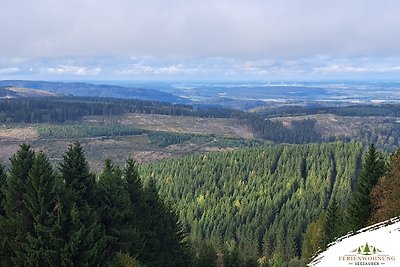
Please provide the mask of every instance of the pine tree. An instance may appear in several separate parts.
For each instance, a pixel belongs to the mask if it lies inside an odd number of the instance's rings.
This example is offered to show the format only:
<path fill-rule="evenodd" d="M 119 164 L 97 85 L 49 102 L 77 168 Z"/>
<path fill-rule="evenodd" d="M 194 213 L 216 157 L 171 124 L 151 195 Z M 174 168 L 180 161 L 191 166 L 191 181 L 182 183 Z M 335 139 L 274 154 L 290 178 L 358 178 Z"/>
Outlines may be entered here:
<path fill-rule="evenodd" d="M 372 207 L 370 195 L 371 191 L 376 184 L 379 178 L 385 174 L 386 170 L 385 163 L 376 150 L 374 145 L 371 144 L 367 153 L 359 179 L 351 196 L 348 211 L 347 223 L 350 229 L 354 231 L 358 230 L 366 226 L 371 215 L 372 211 Z"/>
<path fill-rule="evenodd" d="M 47 158 L 42 152 L 36 155 L 32 168 L 29 173 L 27 183 L 27 191 L 24 197 L 24 203 L 33 222 L 33 226 L 32 231 L 27 233 L 27 241 L 24 247 L 27 257 L 25 263 L 26 266 L 56 266 L 61 262 L 60 254 L 63 243 L 61 236 L 61 230 L 58 226 L 61 213 L 61 209 L 59 199 L 59 191 L 57 187 L 60 185 Z"/>
<path fill-rule="evenodd" d="M 62 252 L 62 265 L 67 266 L 79 265 L 82 266 L 95 266 L 104 264 L 106 249 L 106 238 L 97 212 L 96 191 L 96 185 L 95 176 L 89 170 L 89 166 L 81 146 L 79 142 L 74 142 L 63 156 L 63 161 L 60 165 L 60 170 L 62 178 L 64 182 L 64 193 L 62 197 L 62 226 L 64 238 L 66 243 Z"/>
<path fill-rule="evenodd" d="M 11 159 L 11 168 L 6 183 L 2 188 L 4 196 L 3 205 L 5 216 L 1 218 L 0 225 L 1 246 L 3 257 L 3 262 L 6 266 L 10 265 L 23 266 L 26 258 L 26 252 L 23 246 L 27 241 L 27 233 L 33 231 L 33 222 L 24 202 L 24 197 L 27 192 L 27 186 L 28 175 L 34 162 L 35 154 L 31 149 L 29 145 L 22 144 L 16 154 Z"/>

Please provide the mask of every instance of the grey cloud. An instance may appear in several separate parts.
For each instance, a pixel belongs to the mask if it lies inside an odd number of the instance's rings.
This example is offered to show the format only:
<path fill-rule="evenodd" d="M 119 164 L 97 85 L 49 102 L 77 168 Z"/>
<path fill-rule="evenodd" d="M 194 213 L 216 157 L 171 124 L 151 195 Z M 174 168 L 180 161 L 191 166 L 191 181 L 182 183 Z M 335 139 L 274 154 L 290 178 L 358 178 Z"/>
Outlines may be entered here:
<path fill-rule="evenodd" d="M 34 1 L 16 0 L 6 0 L 0 3 L 2 14 L 0 18 L 1 28 L 0 57 L 50 57 L 149 56 L 169 58 L 222 57 L 241 59 L 296 59 L 327 55 L 331 57 L 400 56 L 400 28 L 397 23 L 400 12 L 400 2 L 396 0 L 337 0 L 333 1 L 315 0 L 150 0 L 143 1 L 135 0 L 38 0 Z"/>

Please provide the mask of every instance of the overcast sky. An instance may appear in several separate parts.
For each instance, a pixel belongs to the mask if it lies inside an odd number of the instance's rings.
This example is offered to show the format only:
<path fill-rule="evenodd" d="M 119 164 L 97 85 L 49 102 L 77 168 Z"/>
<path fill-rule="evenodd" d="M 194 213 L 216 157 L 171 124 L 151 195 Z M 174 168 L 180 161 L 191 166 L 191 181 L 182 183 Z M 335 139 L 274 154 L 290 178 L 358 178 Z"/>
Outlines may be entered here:
<path fill-rule="evenodd" d="M 396 79 L 400 73 L 400 1 L 394 0 L 146 0 L 139 1 L 132 0 L 1 0 L 0 5 L 0 79 L 102 80 L 109 79 L 124 80 L 147 79 L 256 79 L 264 80 L 295 79 L 313 80 L 318 79 L 356 79 L 369 78 Z"/>

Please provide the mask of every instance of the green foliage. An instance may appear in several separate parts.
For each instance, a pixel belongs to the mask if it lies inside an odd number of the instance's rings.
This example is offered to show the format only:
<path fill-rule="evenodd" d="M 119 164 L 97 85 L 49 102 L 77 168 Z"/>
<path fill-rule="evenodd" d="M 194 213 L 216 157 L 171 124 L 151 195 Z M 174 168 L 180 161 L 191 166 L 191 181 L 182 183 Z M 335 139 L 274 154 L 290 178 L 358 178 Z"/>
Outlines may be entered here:
<path fill-rule="evenodd" d="M 63 216 L 62 227 L 64 236 L 65 244 L 62 254 L 63 259 L 66 265 L 75 265 L 79 264 L 93 266 L 101 264 L 105 258 L 106 237 L 98 215 L 96 209 L 97 205 L 96 198 L 96 185 L 95 176 L 91 174 L 81 146 L 78 142 L 74 142 L 63 156 L 64 160 L 60 165 L 60 170 L 64 184 L 64 194 L 62 199 L 63 207 Z"/>
<path fill-rule="evenodd" d="M 368 151 L 358 180 L 355 186 L 355 189 L 351 196 L 349 204 L 348 211 L 347 222 L 349 229 L 355 231 L 367 226 L 368 221 L 372 213 L 372 206 L 370 196 L 371 191 L 378 181 L 379 177 L 385 175 L 386 169 L 385 162 L 373 144 L 371 144 Z"/>
<path fill-rule="evenodd" d="M 325 217 L 326 216 L 325 230 L 327 241 L 327 243 L 330 243 L 344 234 L 346 230 L 344 226 L 344 217 L 343 219 L 344 213 L 340 210 L 339 209 L 338 202 L 333 198 L 331 202 L 326 211 Z"/>
<path fill-rule="evenodd" d="M 18 123 L 16 122 L 35 123 L 61 123 L 65 122 L 80 121 L 84 116 L 97 115 L 108 116 L 119 115 L 127 113 L 143 113 L 154 114 L 177 115 L 189 115 L 193 111 L 191 106 L 181 105 L 175 105 L 163 102 L 153 101 L 148 101 L 133 99 L 122 99 L 94 97 L 48 97 L 38 98 L 28 98 L 0 99 L 0 119 L 3 121 Z"/>
<path fill-rule="evenodd" d="M 322 210 L 326 208 L 332 196 L 336 196 L 340 201 L 340 205 L 346 205 L 351 189 L 351 185 L 355 180 L 358 167 L 357 163 L 363 151 L 359 143 L 338 143 L 329 144 L 293 145 L 274 145 L 257 148 L 242 149 L 232 152 L 207 154 L 167 160 L 142 166 L 141 171 L 145 180 L 156 179 L 161 197 L 174 205 L 174 209 L 179 211 L 179 215 L 189 233 L 192 241 L 206 240 L 214 242 L 220 250 L 224 243 L 235 239 L 239 251 L 251 250 L 250 255 L 264 254 L 269 258 L 278 253 L 285 262 L 300 255 L 302 235 L 307 225 L 317 219 Z"/>
<path fill-rule="evenodd" d="M 94 175 L 90 171 L 80 143 L 73 143 L 64 155 L 64 161 L 59 165 L 60 175 L 55 175 L 53 168 L 46 156 L 42 152 L 35 154 L 28 145 L 21 145 L 19 151 L 11 159 L 11 167 L 8 177 L 4 173 L 2 166 L 0 166 L 0 180 L 4 197 L 2 204 L 5 213 L 0 216 L 0 266 L 142 266 L 135 258 L 139 258 L 148 266 L 190 266 L 193 262 L 192 248 L 175 212 L 159 198 L 155 185 L 151 184 L 144 190 L 134 161 L 129 159 L 123 171 L 107 160 L 97 183 Z"/>
<path fill-rule="evenodd" d="M 54 266 L 61 263 L 60 253 L 62 246 L 61 230 L 58 224 L 61 214 L 60 202 L 58 198 L 59 186 L 60 184 L 53 172 L 53 170 L 47 158 L 43 153 L 38 153 L 35 158 L 27 180 L 27 191 L 24 197 L 24 203 L 29 214 L 29 218 L 32 224 L 32 228 L 28 231 L 26 243 L 22 246 L 26 254 L 26 258 L 23 265 L 30 266 Z M 17 256 L 22 257 L 21 254 Z"/>
<path fill-rule="evenodd" d="M 5 186 L 6 182 L 6 177 L 7 179 L 6 173 L 4 169 L 4 166 L 0 164 L 0 218 L 5 215 L 3 204 L 4 199 L 4 195 L 2 191 L 3 186 Z"/>
<path fill-rule="evenodd" d="M 193 135 L 186 134 L 182 134 L 166 132 L 150 132 L 148 135 L 149 138 L 151 143 L 156 145 L 160 147 L 166 147 L 173 144 L 179 144 L 191 139 Z"/>
<path fill-rule="evenodd" d="M 33 222 L 29 211 L 24 203 L 28 188 L 28 176 L 34 162 L 35 154 L 31 149 L 29 145 L 22 144 L 16 154 L 11 159 L 11 168 L 5 185 L 3 186 L 2 191 L 4 195 L 3 205 L 5 216 L 1 218 L 0 224 L 1 248 L 5 265 L 14 265 L 21 266 L 25 265 L 26 253 L 24 246 L 27 242 L 27 233 L 31 233 L 33 230 Z"/>
<path fill-rule="evenodd" d="M 215 247 L 210 243 L 206 242 L 202 242 L 197 254 L 195 267 L 204 267 L 215 266 L 216 264 L 216 255 L 217 253 Z"/>
<path fill-rule="evenodd" d="M 125 183 L 122 177 L 121 170 L 117 167 L 112 165 L 111 160 L 106 160 L 104 169 L 99 178 L 98 185 L 98 193 L 97 193 L 100 218 L 108 240 L 107 245 L 107 258 L 113 258 L 116 252 L 123 252 L 128 253 L 131 251 L 132 243 L 136 243 L 140 240 L 137 232 L 135 229 L 131 229 L 130 220 L 130 216 L 132 205 L 128 191 L 126 191 Z"/>
<path fill-rule="evenodd" d="M 162 202 L 158 195 L 155 183 L 151 180 L 145 188 L 144 194 L 145 204 L 145 213 L 142 215 L 145 220 L 143 226 L 143 234 L 145 241 L 145 248 L 141 256 L 140 254 L 138 258 L 149 266 L 160 266 L 183 267 L 191 265 L 193 257 L 190 245 L 186 239 L 185 234 L 179 222 L 176 214 Z"/>
<path fill-rule="evenodd" d="M 303 237 L 302 250 L 302 259 L 301 257 L 302 266 L 306 266 L 306 264 L 310 262 L 313 256 L 315 256 L 318 251 L 326 248 L 327 242 L 327 235 L 325 227 L 326 223 L 326 217 L 324 211 L 316 221 L 309 224 L 305 233 Z"/>
<path fill-rule="evenodd" d="M 128 254 L 118 252 L 114 257 L 112 261 L 111 261 L 106 265 L 109 267 L 146 267 L 140 263 L 134 258 Z"/>

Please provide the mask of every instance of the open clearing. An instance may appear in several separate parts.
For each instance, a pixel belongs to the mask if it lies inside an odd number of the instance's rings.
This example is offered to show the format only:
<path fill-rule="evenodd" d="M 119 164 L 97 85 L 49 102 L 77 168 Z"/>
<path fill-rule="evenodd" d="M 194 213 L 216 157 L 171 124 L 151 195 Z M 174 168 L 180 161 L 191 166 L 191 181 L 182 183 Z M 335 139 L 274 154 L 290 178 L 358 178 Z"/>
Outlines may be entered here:
<path fill-rule="evenodd" d="M 129 125 L 148 130 L 163 131 L 180 133 L 199 134 L 213 134 L 221 136 L 243 138 L 250 139 L 254 138 L 253 133 L 245 127 L 237 124 L 234 119 L 224 118 L 204 118 L 184 116 L 173 116 L 165 115 L 145 114 L 131 113 L 115 118 L 107 118 L 95 116 L 87 117 L 86 121 L 92 122 L 113 123 L 117 123 L 125 125 Z"/>
<path fill-rule="evenodd" d="M 361 127 L 367 125 L 373 125 L 377 127 L 383 127 L 385 124 L 386 117 L 361 117 L 339 116 L 331 114 L 319 114 L 315 115 L 298 116 L 288 117 L 279 117 L 270 119 L 274 121 L 278 121 L 282 122 L 285 127 L 290 127 L 292 121 L 310 119 L 316 119 L 315 130 L 320 133 L 325 137 L 334 136 L 347 136 L 349 137 L 354 136 Z"/>
<path fill-rule="evenodd" d="M 6 127 L 2 126 L 4 127 L 0 127 L 0 141 L 5 140 L 28 140 L 40 138 L 37 131 L 36 128 L 32 127 L 18 127 L 12 128 Z"/>

